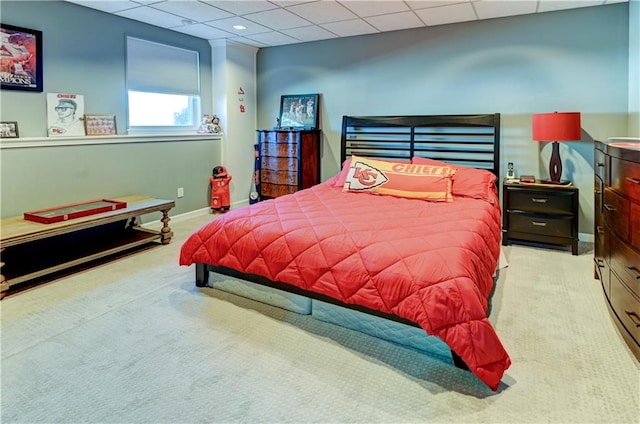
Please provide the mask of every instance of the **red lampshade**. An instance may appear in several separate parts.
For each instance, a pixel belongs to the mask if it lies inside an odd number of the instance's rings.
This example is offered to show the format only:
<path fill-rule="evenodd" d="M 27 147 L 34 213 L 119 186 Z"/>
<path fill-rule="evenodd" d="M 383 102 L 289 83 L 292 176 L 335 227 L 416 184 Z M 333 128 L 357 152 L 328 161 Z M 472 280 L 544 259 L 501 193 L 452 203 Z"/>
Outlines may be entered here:
<path fill-rule="evenodd" d="M 581 125 L 580 112 L 557 112 L 551 113 L 534 114 L 532 120 L 533 132 L 533 139 L 537 141 L 577 141 L 581 140 Z"/>

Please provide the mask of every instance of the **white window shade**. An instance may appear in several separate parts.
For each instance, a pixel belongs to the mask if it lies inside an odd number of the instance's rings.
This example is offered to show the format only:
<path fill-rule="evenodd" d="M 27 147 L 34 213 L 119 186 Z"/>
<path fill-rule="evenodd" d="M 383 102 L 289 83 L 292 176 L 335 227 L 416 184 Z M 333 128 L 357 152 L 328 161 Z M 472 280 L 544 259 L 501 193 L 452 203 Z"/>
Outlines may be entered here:
<path fill-rule="evenodd" d="M 198 52 L 152 42 L 127 36 L 127 49 L 126 70 L 127 90 L 134 91 L 200 96 L 199 66 L 199 56 Z"/>

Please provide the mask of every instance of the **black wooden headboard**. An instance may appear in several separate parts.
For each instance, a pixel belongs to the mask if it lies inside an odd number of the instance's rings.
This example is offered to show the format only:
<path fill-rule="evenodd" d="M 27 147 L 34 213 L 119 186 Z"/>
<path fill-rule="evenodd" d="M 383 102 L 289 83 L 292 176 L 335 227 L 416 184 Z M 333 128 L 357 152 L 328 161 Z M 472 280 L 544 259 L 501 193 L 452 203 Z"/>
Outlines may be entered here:
<path fill-rule="evenodd" d="M 352 155 L 384 159 L 409 160 L 415 155 L 440 160 L 444 162 L 489 170 L 499 177 L 500 125 L 500 113 L 494 114 L 466 115 L 353 116 L 343 116 L 341 143 L 341 163 Z"/>

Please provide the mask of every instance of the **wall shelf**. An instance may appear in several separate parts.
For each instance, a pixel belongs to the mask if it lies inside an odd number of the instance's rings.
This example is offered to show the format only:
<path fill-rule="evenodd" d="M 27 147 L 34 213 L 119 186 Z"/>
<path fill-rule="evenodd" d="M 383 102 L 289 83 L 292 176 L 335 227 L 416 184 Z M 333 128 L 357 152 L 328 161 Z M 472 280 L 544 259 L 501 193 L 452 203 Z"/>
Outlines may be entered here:
<path fill-rule="evenodd" d="M 72 146 L 100 144 L 144 143 L 168 142 L 183 141 L 200 141 L 205 139 L 216 140 L 222 140 L 223 136 L 219 134 L 211 134 L 182 133 L 180 134 L 144 135 L 125 135 L 103 136 L 52 137 L 38 137 L 7 139 L 0 139 L 0 149 L 41 147 Z"/>

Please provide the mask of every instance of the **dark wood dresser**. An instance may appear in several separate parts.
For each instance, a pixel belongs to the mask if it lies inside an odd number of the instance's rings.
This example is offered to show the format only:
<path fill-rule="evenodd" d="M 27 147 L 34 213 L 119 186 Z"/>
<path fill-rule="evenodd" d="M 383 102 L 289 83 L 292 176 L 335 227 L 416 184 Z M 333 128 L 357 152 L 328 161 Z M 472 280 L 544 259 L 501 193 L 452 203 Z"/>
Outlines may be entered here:
<path fill-rule="evenodd" d="M 320 130 L 258 130 L 258 136 L 260 163 L 260 198 L 264 200 L 292 193 L 302 189 L 308 188 L 320 182 Z"/>
<path fill-rule="evenodd" d="M 578 254 L 578 241 L 579 193 L 577 188 L 572 186 L 551 186 L 530 184 L 504 183 L 503 188 L 503 237 L 502 242 L 505 246 L 512 242 L 529 242 L 563 246 L 571 246 L 573 256 Z"/>
<path fill-rule="evenodd" d="M 621 334 L 638 360 L 640 360 L 640 143 L 635 143 L 638 147 L 634 147 L 633 143 L 605 143 L 596 141 L 594 158 L 595 180 L 595 249 L 594 254 L 596 278 L 600 279 L 610 312 Z"/>

